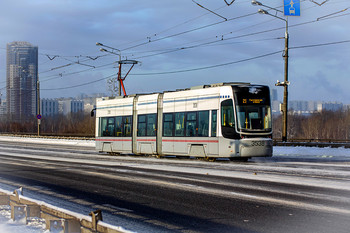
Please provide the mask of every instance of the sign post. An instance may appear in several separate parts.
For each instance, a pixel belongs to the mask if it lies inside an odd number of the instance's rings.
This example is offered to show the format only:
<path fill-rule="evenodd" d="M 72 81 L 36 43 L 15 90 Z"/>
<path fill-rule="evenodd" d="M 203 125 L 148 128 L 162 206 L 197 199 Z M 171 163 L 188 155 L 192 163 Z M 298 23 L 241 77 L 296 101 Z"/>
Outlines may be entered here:
<path fill-rule="evenodd" d="M 37 114 L 36 118 L 37 118 L 38 129 L 37 134 L 38 132 L 38 136 L 40 136 L 40 128 L 41 118 L 42 118 L 41 114 Z"/>
<path fill-rule="evenodd" d="M 300 0 L 284 0 L 284 16 L 300 16 Z"/>

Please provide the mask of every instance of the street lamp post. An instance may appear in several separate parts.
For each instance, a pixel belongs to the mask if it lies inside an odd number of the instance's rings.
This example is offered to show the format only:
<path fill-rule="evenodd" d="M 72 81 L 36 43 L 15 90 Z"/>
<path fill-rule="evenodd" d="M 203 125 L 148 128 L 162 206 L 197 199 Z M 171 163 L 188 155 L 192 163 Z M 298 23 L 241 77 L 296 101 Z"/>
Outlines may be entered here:
<path fill-rule="evenodd" d="M 262 14 L 270 15 L 271 16 L 279 19 L 285 21 L 286 25 L 285 30 L 285 46 L 283 55 L 284 59 L 284 82 L 281 82 L 277 81 L 276 86 L 283 86 L 284 88 L 284 93 L 282 109 L 283 116 L 282 137 L 282 141 L 287 141 L 287 132 L 288 110 L 288 86 L 290 83 L 288 80 L 288 60 L 289 56 L 288 52 L 289 48 L 289 43 L 288 22 L 288 18 L 285 19 L 271 14 L 267 11 L 259 8 L 258 12 Z M 279 10 L 265 5 L 257 1 L 253 0 L 251 1 L 252 5 L 263 6 L 276 11 L 279 12 L 283 13 L 283 12 Z"/>

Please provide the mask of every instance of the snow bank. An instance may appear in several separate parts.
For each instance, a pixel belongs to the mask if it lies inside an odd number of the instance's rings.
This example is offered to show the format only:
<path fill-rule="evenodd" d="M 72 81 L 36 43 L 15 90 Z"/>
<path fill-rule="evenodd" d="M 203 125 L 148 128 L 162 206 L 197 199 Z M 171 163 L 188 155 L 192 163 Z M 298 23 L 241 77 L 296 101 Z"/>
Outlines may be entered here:
<path fill-rule="evenodd" d="M 49 231 L 45 229 L 45 221 L 37 218 L 30 218 L 28 222 L 28 225 L 20 224 L 22 223 L 14 222 L 11 218 L 11 210 L 10 206 L 0 206 L 0 232 L 3 233 L 49 233 Z"/>
<path fill-rule="evenodd" d="M 323 148 L 315 147 L 306 147 L 300 146 L 296 147 L 282 146 L 277 146 L 273 147 L 273 156 L 306 156 L 322 158 L 343 157 L 350 157 L 350 149 L 341 147 L 339 148 L 333 148 L 327 147 Z"/>
<path fill-rule="evenodd" d="M 34 138 L 26 137 L 8 136 L 0 136 L 0 141 L 11 141 L 32 143 L 51 144 L 60 144 L 69 145 L 80 146 L 91 147 L 95 147 L 95 141 L 94 139 L 90 140 L 69 139 L 63 139 L 43 138 Z"/>

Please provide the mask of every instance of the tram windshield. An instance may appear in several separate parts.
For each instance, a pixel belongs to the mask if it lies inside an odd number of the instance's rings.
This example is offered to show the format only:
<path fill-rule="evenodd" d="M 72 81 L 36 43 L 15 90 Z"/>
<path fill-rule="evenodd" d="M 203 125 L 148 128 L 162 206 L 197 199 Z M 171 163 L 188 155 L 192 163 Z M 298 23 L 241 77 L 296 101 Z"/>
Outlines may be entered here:
<path fill-rule="evenodd" d="M 269 91 L 268 87 L 260 86 L 255 87 L 251 87 L 241 88 L 238 92 L 236 89 L 235 96 L 236 107 L 237 127 L 238 131 L 242 132 L 263 131 L 271 131 L 272 126 Z"/>
<path fill-rule="evenodd" d="M 242 131 L 259 130 L 271 130 L 271 122 L 270 107 L 266 105 L 258 106 L 254 105 L 250 105 L 242 106 L 239 105 L 236 107 L 237 111 L 237 125 L 238 130 Z"/>

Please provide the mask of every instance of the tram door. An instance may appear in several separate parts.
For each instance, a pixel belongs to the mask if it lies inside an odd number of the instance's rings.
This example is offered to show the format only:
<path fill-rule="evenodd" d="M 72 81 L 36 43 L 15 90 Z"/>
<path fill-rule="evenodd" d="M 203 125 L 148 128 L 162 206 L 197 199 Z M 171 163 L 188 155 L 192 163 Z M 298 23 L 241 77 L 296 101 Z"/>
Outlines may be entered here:
<path fill-rule="evenodd" d="M 216 110 L 212 110 L 210 113 L 210 142 L 208 146 L 208 152 L 209 156 L 212 155 L 218 155 L 219 153 L 219 143 L 217 139 L 218 122 L 217 119 L 218 111 Z"/>

